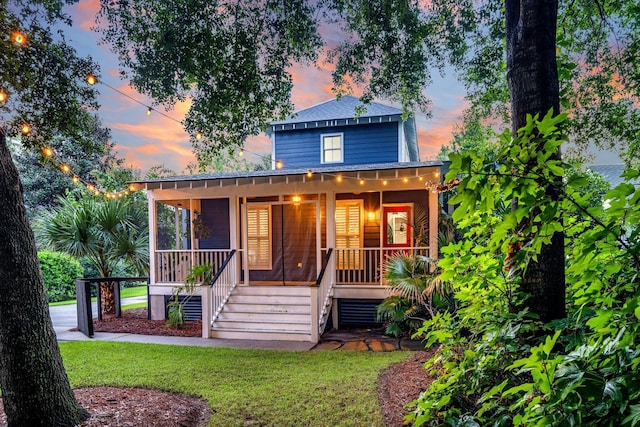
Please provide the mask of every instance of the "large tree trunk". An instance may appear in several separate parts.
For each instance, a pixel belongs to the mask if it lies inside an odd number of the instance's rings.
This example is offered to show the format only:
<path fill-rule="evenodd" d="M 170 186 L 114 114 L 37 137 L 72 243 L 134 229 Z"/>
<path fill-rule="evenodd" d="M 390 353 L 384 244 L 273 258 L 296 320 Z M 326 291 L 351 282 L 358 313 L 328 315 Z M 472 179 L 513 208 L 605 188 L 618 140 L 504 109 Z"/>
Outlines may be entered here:
<path fill-rule="evenodd" d="M 75 426 L 90 415 L 76 402 L 65 371 L 48 310 L 47 298 L 37 256 L 34 237 L 29 225 L 24 204 L 22 189 L 17 171 L 13 163 L 7 146 L 5 134 L 0 130 L 0 352 L 0 386 L 9 426 Z"/>
<path fill-rule="evenodd" d="M 511 98 L 512 132 L 515 136 L 517 130 L 525 125 L 527 113 L 532 115 L 539 114 L 542 118 L 552 107 L 555 115 L 560 112 L 559 90 L 556 59 L 556 30 L 558 7 L 558 0 L 506 0 L 507 77 Z M 525 303 L 531 312 L 540 316 L 541 320 L 548 321 L 565 317 L 564 233 L 557 233 L 553 236 L 551 244 L 544 246 L 537 262 L 531 262 L 524 272 L 521 289 L 530 295 Z M 544 182 L 540 183 L 551 197 L 558 197 L 562 183 L 560 179 L 554 185 Z M 555 159 L 561 158 L 559 150 Z"/>

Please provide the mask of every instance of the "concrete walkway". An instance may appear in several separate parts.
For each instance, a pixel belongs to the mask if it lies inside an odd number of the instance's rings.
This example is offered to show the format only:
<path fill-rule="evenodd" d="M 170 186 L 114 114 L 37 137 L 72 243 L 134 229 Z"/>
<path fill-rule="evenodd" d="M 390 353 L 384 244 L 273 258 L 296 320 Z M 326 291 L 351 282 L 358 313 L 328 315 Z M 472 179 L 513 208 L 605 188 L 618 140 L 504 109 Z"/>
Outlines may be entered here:
<path fill-rule="evenodd" d="M 309 342 L 281 341 L 240 340 L 234 339 L 212 339 L 189 337 L 181 337 L 116 333 L 96 332 L 92 339 L 77 331 L 77 309 L 75 304 L 71 305 L 57 306 L 49 308 L 55 331 L 59 342 L 72 341 L 101 341 L 124 342 L 207 347 L 216 347 L 297 351 L 320 350 L 371 351 L 394 351 L 398 349 L 398 342 L 393 338 L 387 337 L 374 330 L 342 331 L 333 331 L 323 335 L 321 343 L 315 344 Z M 404 340 L 401 343 L 401 350 L 421 350 L 425 347 L 419 342 Z M 125 305 L 146 301 L 146 297 L 123 298 L 121 305 Z M 95 313 L 97 309 L 95 303 L 92 308 Z"/>

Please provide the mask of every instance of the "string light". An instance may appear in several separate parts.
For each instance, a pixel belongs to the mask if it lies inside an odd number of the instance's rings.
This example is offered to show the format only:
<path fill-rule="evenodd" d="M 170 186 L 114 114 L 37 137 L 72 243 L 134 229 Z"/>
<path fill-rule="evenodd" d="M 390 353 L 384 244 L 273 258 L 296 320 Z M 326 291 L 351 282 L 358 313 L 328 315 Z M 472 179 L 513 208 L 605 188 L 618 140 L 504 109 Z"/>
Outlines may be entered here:
<path fill-rule="evenodd" d="M 43 150 L 43 154 L 47 157 L 51 157 L 53 154 L 53 150 L 49 147 L 45 147 Z"/>
<path fill-rule="evenodd" d="M 14 31 L 11 36 L 11 40 L 15 43 L 19 45 L 25 45 L 27 40 L 25 35 L 22 33 L 18 31 Z"/>
<path fill-rule="evenodd" d="M 73 175 L 75 176 L 72 178 L 73 183 L 77 183 L 76 184 L 80 181 L 80 179 L 77 175 Z"/>
<path fill-rule="evenodd" d="M 388 181 L 387 180 L 383 180 L 383 182 L 382 182 L 385 187 L 388 183 Z"/>
<path fill-rule="evenodd" d="M 8 97 L 7 96 L 6 92 L 0 90 L 0 102 L 6 102 Z"/>
<path fill-rule="evenodd" d="M 282 169 L 283 165 L 282 161 L 278 160 L 277 162 L 276 160 L 276 169 Z"/>
<path fill-rule="evenodd" d="M 364 185 L 365 184 L 365 180 L 364 179 L 360 179 L 359 182 L 360 185 Z"/>
<path fill-rule="evenodd" d="M 148 107 L 146 113 L 147 116 L 150 116 L 152 112 L 152 108 L 150 107 Z"/>
<path fill-rule="evenodd" d="M 95 75 L 91 74 L 88 74 L 86 77 L 86 81 L 89 85 L 93 85 L 97 83 L 97 79 Z"/>
<path fill-rule="evenodd" d="M 70 172 L 71 170 L 70 166 L 67 164 L 62 164 L 60 167 L 63 172 L 66 173 Z"/>
<path fill-rule="evenodd" d="M 23 124 L 21 128 L 21 131 L 23 135 L 28 135 L 31 131 L 31 127 L 27 124 Z"/>
<path fill-rule="evenodd" d="M 404 177 L 406 178 L 403 178 L 403 183 L 405 183 L 405 184 L 409 182 L 408 178 Z"/>
<path fill-rule="evenodd" d="M 337 175 L 336 179 L 338 183 L 339 182 L 342 182 L 343 179 L 341 175 Z"/>
<path fill-rule="evenodd" d="M 203 133 L 200 131 L 198 131 L 195 136 L 196 139 L 199 140 L 203 137 Z"/>
<path fill-rule="evenodd" d="M 239 156 L 243 156 L 244 154 L 244 149 L 241 148 L 239 152 Z"/>
<path fill-rule="evenodd" d="M 313 172 L 312 170 L 308 170 L 306 174 L 307 177 L 310 178 L 313 176 Z"/>

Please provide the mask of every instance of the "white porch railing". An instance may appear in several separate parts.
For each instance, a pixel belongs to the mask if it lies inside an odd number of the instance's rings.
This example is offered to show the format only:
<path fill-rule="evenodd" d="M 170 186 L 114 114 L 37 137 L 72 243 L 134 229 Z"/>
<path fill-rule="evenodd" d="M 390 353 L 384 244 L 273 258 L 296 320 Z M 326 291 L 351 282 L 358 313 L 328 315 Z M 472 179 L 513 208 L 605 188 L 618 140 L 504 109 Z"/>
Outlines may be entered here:
<path fill-rule="evenodd" d="M 155 278 L 155 282 L 162 283 L 182 283 L 192 267 L 207 264 L 211 266 L 215 273 L 221 267 L 224 261 L 231 252 L 230 248 L 220 250 L 156 250 L 155 254 L 156 258 Z"/>
<path fill-rule="evenodd" d="M 318 318 L 318 336 L 321 336 L 324 331 L 325 330 L 332 304 L 333 290 L 335 283 L 332 278 L 332 276 L 327 270 L 332 267 L 330 262 L 333 254 L 333 248 L 328 248 L 324 260 L 323 267 L 318 277 L 316 284 L 319 288 L 318 294 L 316 299 Z M 311 303 L 314 304 L 313 300 Z"/>
<path fill-rule="evenodd" d="M 429 247 L 410 247 L 406 248 L 335 248 L 336 282 L 337 285 L 384 285 L 384 267 L 386 259 L 391 256 L 398 253 L 402 253 L 412 256 L 416 255 L 429 256 Z"/>
<path fill-rule="evenodd" d="M 238 282 L 236 277 L 237 267 L 237 261 L 236 250 L 232 250 L 228 256 L 223 262 L 219 269 L 216 273 L 210 284 L 211 298 L 210 308 L 212 312 L 210 322 L 210 326 L 215 322 Z"/>

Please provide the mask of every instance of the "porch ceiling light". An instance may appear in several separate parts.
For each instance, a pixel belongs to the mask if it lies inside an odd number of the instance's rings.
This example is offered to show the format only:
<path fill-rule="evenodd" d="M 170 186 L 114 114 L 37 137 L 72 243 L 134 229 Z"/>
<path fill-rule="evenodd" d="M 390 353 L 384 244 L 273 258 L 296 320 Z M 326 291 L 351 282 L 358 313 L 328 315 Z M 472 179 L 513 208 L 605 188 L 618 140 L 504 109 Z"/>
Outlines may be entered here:
<path fill-rule="evenodd" d="M 302 199 L 301 200 L 301 196 L 297 195 L 293 195 L 295 196 L 292 196 L 292 200 L 295 205 L 299 205 Z"/>

